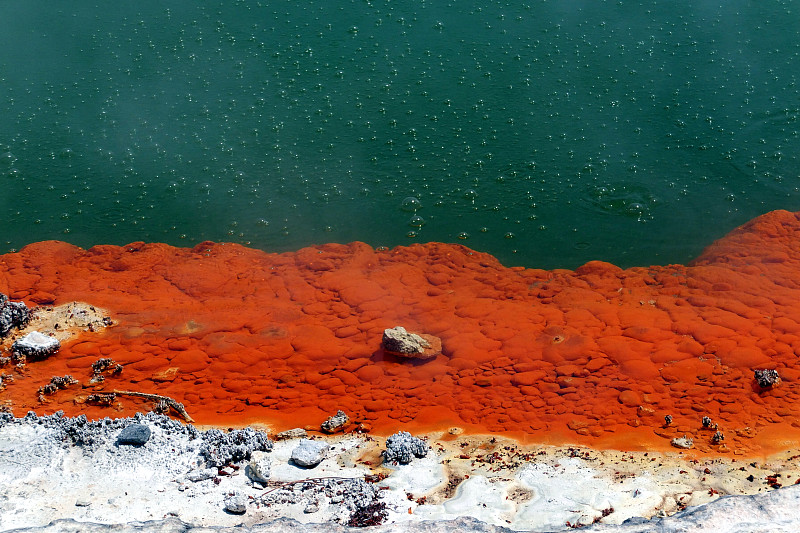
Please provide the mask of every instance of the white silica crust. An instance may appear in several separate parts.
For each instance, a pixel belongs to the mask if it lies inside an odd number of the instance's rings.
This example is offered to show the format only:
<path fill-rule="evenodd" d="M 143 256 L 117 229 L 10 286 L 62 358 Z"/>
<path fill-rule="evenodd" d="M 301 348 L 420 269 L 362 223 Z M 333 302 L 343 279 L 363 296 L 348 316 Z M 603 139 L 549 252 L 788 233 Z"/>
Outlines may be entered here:
<path fill-rule="evenodd" d="M 43 334 L 37 331 L 34 331 L 27 334 L 17 341 L 18 345 L 35 349 L 58 349 L 60 345 L 59 341 L 56 339 Z"/>
<path fill-rule="evenodd" d="M 12 351 L 17 354 L 23 355 L 31 359 L 43 359 L 48 357 L 60 349 L 60 343 L 56 338 L 43 334 L 38 331 L 32 331 L 13 343 Z"/>

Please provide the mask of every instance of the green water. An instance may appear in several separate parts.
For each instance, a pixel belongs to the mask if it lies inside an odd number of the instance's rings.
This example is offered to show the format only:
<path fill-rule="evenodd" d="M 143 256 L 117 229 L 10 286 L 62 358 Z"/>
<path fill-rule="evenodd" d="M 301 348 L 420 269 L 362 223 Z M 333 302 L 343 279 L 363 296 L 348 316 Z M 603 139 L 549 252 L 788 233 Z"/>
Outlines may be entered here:
<path fill-rule="evenodd" d="M 189 246 L 206 239 L 239 242 L 270 251 L 292 250 L 313 243 L 361 240 L 378 247 L 429 241 L 457 242 L 495 255 L 508 265 L 570 268 L 595 258 L 623 265 L 687 262 L 713 240 L 753 217 L 773 209 L 800 210 L 800 86 L 800 8 L 795 1 L 538 1 L 526 2 L 336 1 L 216 2 L 178 1 L 94 2 L 0 1 L 0 247 L 9 250 L 43 239 L 61 239 L 83 246 L 144 240 Z"/>

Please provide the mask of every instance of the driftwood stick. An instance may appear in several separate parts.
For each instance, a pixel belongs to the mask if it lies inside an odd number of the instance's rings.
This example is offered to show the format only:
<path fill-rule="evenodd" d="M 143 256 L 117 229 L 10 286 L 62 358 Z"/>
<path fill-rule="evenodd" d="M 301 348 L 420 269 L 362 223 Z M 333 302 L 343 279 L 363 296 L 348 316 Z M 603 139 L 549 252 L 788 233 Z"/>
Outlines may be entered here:
<path fill-rule="evenodd" d="M 114 390 L 113 392 L 119 395 L 124 395 L 142 398 L 154 401 L 162 401 L 175 411 L 186 421 L 192 424 L 194 421 L 185 409 L 184 405 L 169 397 L 161 395 L 131 391 L 126 391 Z"/>
<path fill-rule="evenodd" d="M 308 483 L 314 485 L 318 485 L 322 482 L 328 480 L 346 481 L 364 479 L 360 477 L 351 477 L 327 476 L 326 477 L 308 478 L 291 481 L 267 481 L 266 486 L 271 488 L 262 493 L 262 497 L 276 490 L 289 486 Z"/>

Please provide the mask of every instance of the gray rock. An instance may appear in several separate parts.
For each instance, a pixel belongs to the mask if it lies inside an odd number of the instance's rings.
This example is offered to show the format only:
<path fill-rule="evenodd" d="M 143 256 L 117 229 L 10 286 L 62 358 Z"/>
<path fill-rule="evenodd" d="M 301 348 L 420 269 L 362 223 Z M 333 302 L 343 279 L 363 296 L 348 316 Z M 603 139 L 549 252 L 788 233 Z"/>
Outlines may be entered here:
<path fill-rule="evenodd" d="M 206 468 L 192 471 L 186 474 L 186 479 L 192 482 L 197 482 L 206 480 L 211 479 L 216 476 L 217 470 L 213 468 Z"/>
<path fill-rule="evenodd" d="M 249 478 L 260 483 L 265 483 L 269 480 L 271 473 L 271 458 L 266 452 L 260 451 L 253 451 L 246 472 Z"/>
<path fill-rule="evenodd" d="M 385 329 L 382 340 L 385 351 L 402 354 L 416 354 L 424 352 L 430 345 L 427 341 L 417 334 L 407 332 L 405 328 L 399 326 L 387 329 Z"/>
<path fill-rule="evenodd" d="M 0 337 L 7 335 L 11 329 L 24 326 L 29 321 L 30 315 L 27 306 L 22 302 L 10 302 L 5 294 L 0 293 Z"/>
<path fill-rule="evenodd" d="M 311 468 L 316 466 L 326 457 L 329 447 L 327 443 L 319 441 L 314 441 L 307 439 L 302 439 L 297 447 L 292 451 L 291 460 L 296 464 L 302 467 Z"/>
<path fill-rule="evenodd" d="M 281 432 L 274 436 L 276 440 L 285 440 L 299 438 L 303 438 L 307 437 L 307 433 L 305 429 L 301 428 L 295 428 L 282 432 Z"/>
<path fill-rule="evenodd" d="M 32 331 L 13 343 L 12 348 L 12 352 L 16 358 L 24 357 L 24 359 L 33 361 L 45 359 L 56 352 L 60 349 L 60 342 L 53 337 L 48 336 L 36 331 Z"/>
<path fill-rule="evenodd" d="M 225 510 L 230 513 L 237 514 L 242 514 L 246 513 L 247 509 L 247 499 L 245 496 L 235 493 L 225 497 L 224 502 Z"/>
<path fill-rule="evenodd" d="M 672 439 L 671 443 L 674 447 L 682 449 L 691 449 L 693 446 L 693 440 L 685 435 L 683 437 L 677 438 Z"/>
<path fill-rule="evenodd" d="M 420 458 L 425 456 L 429 450 L 429 446 L 422 440 L 413 436 L 407 432 L 401 431 L 387 438 L 386 445 L 386 450 L 382 452 L 384 461 L 389 462 L 405 464 L 410 463 L 415 456 Z"/>
<path fill-rule="evenodd" d="M 341 430 L 349 424 L 350 420 L 347 414 L 343 410 L 338 410 L 336 414 L 330 417 L 320 425 L 323 432 L 330 433 L 334 433 Z"/>
<path fill-rule="evenodd" d="M 149 427 L 143 424 L 130 424 L 121 431 L 118 436 L 117 441 L 119 444 L 128 445 L 140 446 L 146 443 L 150 439 L 151 431 Z"/>

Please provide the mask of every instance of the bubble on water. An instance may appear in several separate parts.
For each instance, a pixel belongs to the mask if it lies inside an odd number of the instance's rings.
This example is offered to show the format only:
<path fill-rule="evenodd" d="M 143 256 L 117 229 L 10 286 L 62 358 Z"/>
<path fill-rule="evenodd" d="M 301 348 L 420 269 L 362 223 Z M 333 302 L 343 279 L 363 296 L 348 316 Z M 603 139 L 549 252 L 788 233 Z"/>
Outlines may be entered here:
<path fill-rule="evenodd" d="M 414 215 L 409 221 L 409 225 L 413 227 L 419 228 L 423 227 L 426 223 L 425 219 L 422 217 L 418 215 Z"/>
<path fill-rule="evenodd" d="M 418 198 L 414 197 L 407 197 L 402 200 L 401 206 L 401 210 L 408 212 L 415 212 L 422 208 L 422 204 Z"/>
<path fill-rule="evenodd" d="M 406 236 L 409 238 L 416 238 L 418 235 L 417 231 L 411 230 L 407 232 Z"/>
<path fill-rule="evenodd" d="M 268 224 L 270 224 L 268 220 L 262 218 L 257 221 L 257 225 L 260 226 L 265 227 L 270 225 Z"/>
<path fill-rule="evenodd" d="M 5 152 L 1 154 L 0 155 L 0 164 L 7 165 L 5 166 L 10 166 L 14 164 L 15 161 L 16 163 L 17 158 L 10 152 Z"/>
<path fill-rule="evenodd" d="M 465 240 L 469 238 L 469 234 L 466 232 L 460 232 L 459 234 L 458 232 L 457 238 L 461 240 Z"/>
<path fill-rule="evenodd" d="M 513 239 L 515 236 L 516 235 L 512 232 L 507 232 L 504 234 L 504 238 L 507 239 Z"/>
<path fill-rule="evenodd" d="M 642 203 L 634 202 L 629 204 L 626 208 L 627 212 L 631 214 L 640 215 L 645 211 L 645 207 Z"/>
<path fill-rule="evenodd" d="M 486 233 L 488 232 L 488 228 L 486 227 L 481 227 L 479 231 L 482 233 Z"/>
<path fill-rule="evenodd" d="M 478 194 L 474 189 L 468 189 L 464 192 L 463 196 L 464 198 L 473 202 L 477 198 Z"/>

